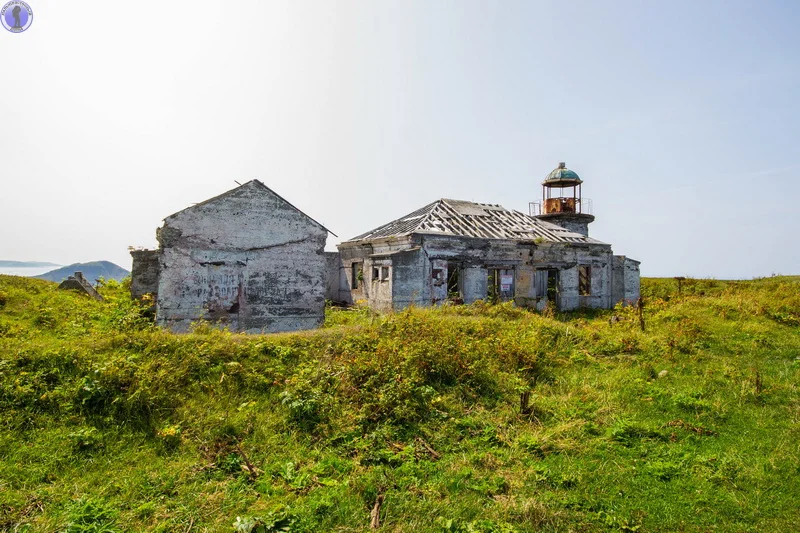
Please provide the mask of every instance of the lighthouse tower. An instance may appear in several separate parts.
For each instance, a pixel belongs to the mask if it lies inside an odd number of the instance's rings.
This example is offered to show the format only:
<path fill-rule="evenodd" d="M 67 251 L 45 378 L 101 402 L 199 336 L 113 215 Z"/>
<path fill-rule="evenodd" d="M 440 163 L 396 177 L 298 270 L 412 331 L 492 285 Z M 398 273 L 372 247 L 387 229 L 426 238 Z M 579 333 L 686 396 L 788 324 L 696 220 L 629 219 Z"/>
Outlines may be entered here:
<path fill-rule="evenodd" d="M 560 226 L 568 230 L 588 236 L 588 225 L 596 219 L 591 213 L 590 200 L 581 198 L 581 187 L 582 181 L 574 171 L 567 169 L 565 163 L 561 162 L 557 168 L 550 172 L 542 183 L 542 201 L 540 211 L 537 218 Z"/>

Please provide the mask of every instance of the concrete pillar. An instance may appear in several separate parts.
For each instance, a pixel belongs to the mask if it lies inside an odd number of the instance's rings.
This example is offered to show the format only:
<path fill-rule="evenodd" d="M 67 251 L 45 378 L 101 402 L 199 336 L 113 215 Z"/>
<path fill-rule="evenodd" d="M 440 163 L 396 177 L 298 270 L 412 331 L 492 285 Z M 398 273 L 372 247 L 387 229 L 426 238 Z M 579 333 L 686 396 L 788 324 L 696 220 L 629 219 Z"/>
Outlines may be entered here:
<path fill-rule="evenodd" d="M 463 269 L 464 302 L 467 304 L 472 303 L 478 300 L 486 299 L 487 295 L 487 282 L 488 272 L 486 268 L 471 266 Z"/>

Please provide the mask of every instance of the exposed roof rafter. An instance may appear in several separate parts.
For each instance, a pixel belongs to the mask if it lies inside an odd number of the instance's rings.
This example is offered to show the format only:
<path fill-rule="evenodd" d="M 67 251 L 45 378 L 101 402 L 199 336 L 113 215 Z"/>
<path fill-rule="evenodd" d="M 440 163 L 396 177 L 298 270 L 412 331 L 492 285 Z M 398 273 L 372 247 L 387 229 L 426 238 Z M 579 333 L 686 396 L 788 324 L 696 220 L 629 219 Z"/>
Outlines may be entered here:
<path fill-rule="evenodd" d="M 497 204 L 487 204 L 448 199 L 440 199 L 396 220 L 353 238 L 346 242 L 405 236 L 413 234 L 436 234 L 491 239 L 528 240 L 542 239 L 547 242 L 605 244 L 600 241 L 567 230 L 556 225 L 518 211 L 508 210 Z"/>

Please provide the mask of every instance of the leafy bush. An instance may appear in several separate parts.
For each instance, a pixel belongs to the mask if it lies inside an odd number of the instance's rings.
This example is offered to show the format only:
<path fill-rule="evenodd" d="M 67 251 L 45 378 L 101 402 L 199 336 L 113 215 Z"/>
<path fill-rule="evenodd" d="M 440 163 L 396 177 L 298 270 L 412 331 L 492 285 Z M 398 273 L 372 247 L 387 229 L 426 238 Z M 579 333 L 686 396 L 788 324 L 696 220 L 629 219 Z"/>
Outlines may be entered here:
<path fill-rule="evenodd" d="M 67 435 L 72 447 L 73 453 L 87 453 L 97 451 L 103 448 L 104 446 L 101 433 L 94 427 L 86 427 L 75 430 Z"/>

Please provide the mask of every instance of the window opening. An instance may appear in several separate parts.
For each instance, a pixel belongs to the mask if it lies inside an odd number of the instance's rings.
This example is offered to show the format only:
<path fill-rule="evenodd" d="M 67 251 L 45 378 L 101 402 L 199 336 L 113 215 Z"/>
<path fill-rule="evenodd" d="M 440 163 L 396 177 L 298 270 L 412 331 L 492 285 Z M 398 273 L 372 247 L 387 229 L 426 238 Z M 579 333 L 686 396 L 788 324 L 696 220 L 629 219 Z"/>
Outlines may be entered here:
<path fill-rule="evenodd" d="M 360 288 L 361 282 L 363 279 L 363 263 L 359 262 L 355 262 L 351 264 L 351 282 L 352 290 L 356 290 Z"/>
<path fill-rule="evenodd" d="M 498 281 L 497 269 L 488 269 L 487 292 L 487 301 L 494 304 L 499 302 L 499 293 L 497 281 Z"/>
<path fill-rule="evenodd" d="M 548 271 L 546 270 L 536 270 L 534 278 L 535 288 L 535 293 L 537 298 L 541 298 L 545 297 L 547 293 Z"/>
<path fill-rule="evenodd" d="M 461 278 L 461 268 L 459 264 L 455 263 L 447 263 L 447 299 L 461 303 L 463 300 Z"/>
<path fill-rule="evenodd" d="M 513 269 L 491 268 L 487 270 L 488 277 L 487 282 L 487 300 L 492 303 L 496 303 L 500 301 L 506 301 L 512 299 L 514 295 L 514 273 Z"/>
<path fill-rule="evenodd" d="M 578 271 L 579 269 L 579 295 L 584 296 L 591 296 L 591 266 L 585 265 L 580 265 Z"/>
<path fill-rule="evenodd" d="M 547 301 L 553 304 L 557 304 L 558 290 L 558 269 L 547 269 Z"/>

